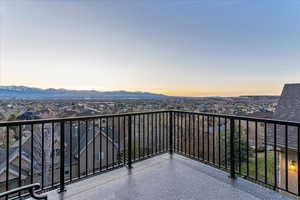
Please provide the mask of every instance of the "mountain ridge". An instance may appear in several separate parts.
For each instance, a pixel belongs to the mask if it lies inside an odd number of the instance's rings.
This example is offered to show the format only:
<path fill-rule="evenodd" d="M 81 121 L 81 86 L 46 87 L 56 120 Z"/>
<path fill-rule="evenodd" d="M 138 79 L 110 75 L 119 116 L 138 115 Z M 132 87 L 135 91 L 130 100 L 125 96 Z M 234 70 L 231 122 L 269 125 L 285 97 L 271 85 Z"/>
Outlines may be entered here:
<path fill-rule="evenodd" d="M 44 89 L 32 87 L 22 86 L 0 86 L 0 99 L 55 99 L 78 98 L 134 98 L 140 99 L 163 98 L 167 98 L 168 96 L 163 94 L 159 94 L 147 92 L 135 91 L 136 92 L 122 90 L 114 91 L 107 91 L 85 90 L 70 90 L 61 88 L 59 89 L 50 88 Z"/>

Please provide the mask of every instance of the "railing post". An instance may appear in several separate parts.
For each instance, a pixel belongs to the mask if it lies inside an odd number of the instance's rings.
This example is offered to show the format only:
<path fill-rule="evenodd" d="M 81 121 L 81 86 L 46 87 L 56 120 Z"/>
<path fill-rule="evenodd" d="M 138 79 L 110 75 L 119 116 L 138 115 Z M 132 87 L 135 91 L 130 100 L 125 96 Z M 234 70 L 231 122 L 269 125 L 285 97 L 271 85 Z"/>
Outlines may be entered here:
<path fill-rule="evenodd" d="M 172 154 L 173 154 L 173 112 L 171 112 L 173 111 L 169 112 L 169 153 Z"/>
<path fill-rule="evenodd" d="M 235 122 L 234 118 L 230 118 L 230 178 L 235 178 L 235 161 L 234 146 L 235 142 L 234 141 L 235 137 L 234 139 L 235 127 Z"/>
<path fill-rule="evenodd" d="M 61 131 L 60 138 L 60 184 L 59 193 L 65 192 L 65 182 L 64 178 L 65 170 L 65 123 L 63 120 L 60 124 L 60 133 Z"/>
<path fill-rule="evenodd" d="M 132 117 L 130 114 L 128 117 L 128 168 L 131 169 L 132 167 L 132 154 L 131 156 L 132 152 L 132 127 L 131 127 L 132 125 L 131 120 L 132 122 Z"/>

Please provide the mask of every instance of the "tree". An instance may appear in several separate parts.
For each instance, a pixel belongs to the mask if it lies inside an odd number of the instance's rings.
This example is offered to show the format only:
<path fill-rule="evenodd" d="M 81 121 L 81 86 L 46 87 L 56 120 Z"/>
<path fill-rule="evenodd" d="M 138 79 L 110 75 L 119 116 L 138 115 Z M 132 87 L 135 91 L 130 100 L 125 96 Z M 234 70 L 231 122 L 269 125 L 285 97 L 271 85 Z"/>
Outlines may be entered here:
<path fill-rule="evenodd" d="M 247 161 L 247 145 L 246 130 L 242 129 L 241 130 L 240 134 L 237 128 L 235 129 L 234 138 L 234 151 L 235 165 L 238 166 L 239 166 L 239 164 Z M 230 155 L 231 157 L 230 147 L 230 133 L 228 130 L 226 136 L 226 141 L 225 140 L 225 135 L 222 135 L 220 139 L 221 139 L 221 150 L 223 147 L 225 151 L 225 149 L 225 142 L 228 142 L 227 143 L 226 153 L 227 159 L 227 165 L 230 161 Z M 225 164 L 225 152 L 221 158 L 221 161 L 224 166 Z M 249 157 L 251 157 L 252 153 L 248 147 L 248 151 Z"/>

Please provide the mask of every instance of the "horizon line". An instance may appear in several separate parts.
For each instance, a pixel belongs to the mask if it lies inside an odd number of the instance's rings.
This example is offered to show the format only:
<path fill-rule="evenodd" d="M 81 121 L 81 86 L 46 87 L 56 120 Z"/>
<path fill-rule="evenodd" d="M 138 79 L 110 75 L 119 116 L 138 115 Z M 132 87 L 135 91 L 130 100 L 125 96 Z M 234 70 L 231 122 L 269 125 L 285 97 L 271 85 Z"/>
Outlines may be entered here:
<path fill-rule="evenodd" d="M 46 90 L 52 89 L 57 90 L 58 90 L 79 91 L 85 91 L 104 92 L 130 92 L 147 93 L 159 95 L 163 95 L 167 97 L 189 98 L 235 98 L 239 97 L 256 96 L 280 96 L 280 94 L 247 94 L 231 95 L 225 96 L 227 95 L 211 95 L 197 96 L 177 95 L 167 95 L 169 94 L 155 92 L 138 90 L 114 90 L 107 90 L 87 89 L 80 89 L 57 87 L 40 87 L 25 85 L 2 85 L 1 83 L 0 87 L 24 87 L 37 89 Z"/>

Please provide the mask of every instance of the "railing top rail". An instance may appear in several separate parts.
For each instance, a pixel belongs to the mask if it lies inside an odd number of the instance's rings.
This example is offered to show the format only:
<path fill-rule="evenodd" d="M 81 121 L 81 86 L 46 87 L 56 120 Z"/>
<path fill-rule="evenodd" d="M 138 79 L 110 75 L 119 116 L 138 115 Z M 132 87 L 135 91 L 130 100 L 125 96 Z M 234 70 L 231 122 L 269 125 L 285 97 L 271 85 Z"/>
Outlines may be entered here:
<path fill-rule="evenodd" d="M 212 113 L 204 112 L 193 112 L 176 110 L 172 110 L 172 112 L 183 113 L 192 114 L 196 114 L 201 115 L 218 117 L 225 118 L 232 118 L 238 120 L 243 120 L 261 122 L 273 124 L 283 125 L 294 126 L 299 126 L 300 128 L 300 122 L 289 121 L 272 119 L 263 118 L 259 118 L 244 116 L 231 115 L 221 114 Z"/>
<path fill-rule="evenodd" d="M 50 123 L 54 122 L 55 123 L 65 121 L 91 120 L 96 119 L 102 118 L 117 117 L 131 116 L 138 115 L 149 114 L 162 113 L 171 112 L 167 110 L 158 110 L 156 111 L 138 112 L 134 112 L 115 114 L 110 114 L 96 115 L 86 116 L 74 117 L 56 118 L 42 119 L 34 120 L 30 120 L 10 121 L 4 121 L 0 122 L 0 127 L 13 126 L 26 125 L 33 124 Z"/>
<path fill-rule="evenodd" d="M 34 120 L 30 120 L 10 121 L 6 121 L 0 122 L 0 127 L 11 126 L 27 125 L 32 124 L 48 123 L 52 123 L 52 122 L 56 123 L 64 121 L 92 120 L 95 119 L 113 117 L 119 117 L 130 116 L 146 114 L 165 113 L 172 112 L 181 113 L 194 114 L 201 115 L 218 117 L 225 118 L 232 118 L 238 120 L 244 120 L 260 122 L 268 123 L 272 124 L 285 125 L 292 126 L 296 126 L 300 127 L 300 122 L 289 121 L 279 120 L 273 119 L 259 118 L 244 116 L 231 115 L 202 112 L 180 111 L 182 110 L 156 110 L 158 111 L 138 112 L 123 113 L 117 114 L 105 114 L 101 115 L 83 116 L 77 117 L 55 118 L 46 119 Z"/>

